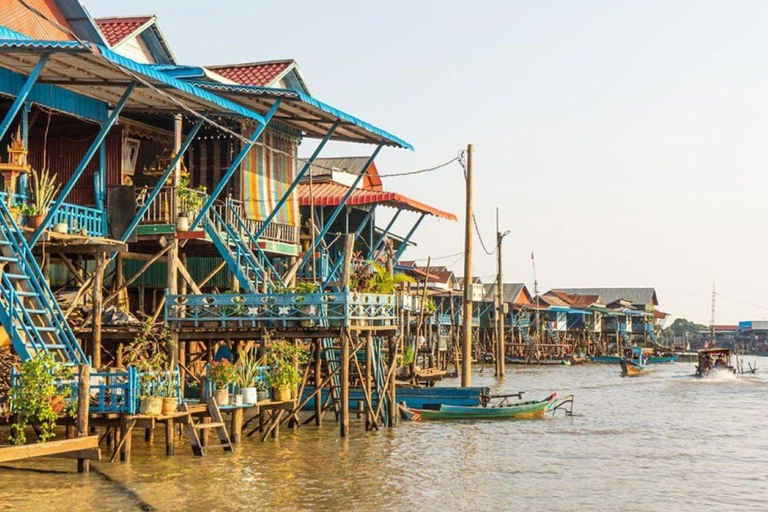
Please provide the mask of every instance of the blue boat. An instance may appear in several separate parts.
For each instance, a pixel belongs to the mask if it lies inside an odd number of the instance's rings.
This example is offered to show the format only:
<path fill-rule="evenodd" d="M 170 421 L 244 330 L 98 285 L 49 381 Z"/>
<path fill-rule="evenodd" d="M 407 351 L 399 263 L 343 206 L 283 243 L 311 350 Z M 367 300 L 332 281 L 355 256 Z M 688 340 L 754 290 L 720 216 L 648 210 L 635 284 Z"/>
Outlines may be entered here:
<path fill-rule="evenodd" d="M 677 362 L 679 355 L 677 354 L 666 356 L 651 356 L 647 358 L 646 364 L 658 364 L 673 363 Z M 596 357 L 590 356 L 590 360 L 594 363 L 619 364 L 623 358 L 617 355 L 615 356 L 600 356 Z"/>
<path fill-rule="evenodd" d="M 428 404 L 438 405 L 442 404 L 458 406 L 479 406 L 482 402 L 481 397 L 489 395 L 491 390 L 487 387 L 470 387 L 466 388 L 446 387 L 431 387 L 427 388 L 397 388 L 397 402 L 404 401 L 414 408 L 421 409 Z M 350 408 L 354 409 L 358 404 L 364 401 L 363 389 L 351 388 L 349 392 Z M 302 402 L 314 392 L 314 387 L 307 386 L 304 390 L 302 397 Z M 303 406 L 302 410 L 314 410 L 314 396 Z M 322 397 L 322 403 L 325 403 L 329 390 L 325 388 L 321 391 Z M 374 395 L 374 405 L 378 402 Z"/>

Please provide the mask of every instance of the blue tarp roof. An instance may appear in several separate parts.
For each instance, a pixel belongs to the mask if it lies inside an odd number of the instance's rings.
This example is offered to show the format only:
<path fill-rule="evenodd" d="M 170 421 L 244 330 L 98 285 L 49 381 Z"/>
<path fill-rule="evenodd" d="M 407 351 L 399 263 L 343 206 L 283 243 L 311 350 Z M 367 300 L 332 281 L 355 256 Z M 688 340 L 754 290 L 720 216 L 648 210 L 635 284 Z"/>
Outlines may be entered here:
<path fill-rule="evenodd" d="M 334 138 L 356 142 L 373 143 L 383 142 L 389 145 L 413 150 L 412 144 L 392 134 L 297 90 L 257 86 L 223 84 L 205 81 L 191 81 L 199 88 L 220 93 L 230 98 L 234 98 L 259 111 L 266 111 L 276 99 L 281 99 L 282 103 L 274 118 L 282 123 L 293 126 L 314 137 L 322 137 L 337 119 L 343 122 L 337 130 Z"/>
<path fill-rule="evenodd" d="M 583 310 L 565 307 L 559 306 L 551 306 L 549 309 L 556 312 L 562 312 L 570 314 L 589 315 L 593 312 Z"/>

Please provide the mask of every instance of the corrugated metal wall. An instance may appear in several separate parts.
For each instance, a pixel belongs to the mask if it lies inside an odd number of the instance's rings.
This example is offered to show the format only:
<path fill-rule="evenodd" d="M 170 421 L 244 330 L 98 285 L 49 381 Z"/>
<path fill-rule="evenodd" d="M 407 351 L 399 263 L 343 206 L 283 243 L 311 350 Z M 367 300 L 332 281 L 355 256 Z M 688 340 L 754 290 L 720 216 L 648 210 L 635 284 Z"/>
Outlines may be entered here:
<path fill-rule="evenodd" d="M 142 286 L 153 288 L 165 289 L 167 281 L 167 265 L 164 261 L 152 264 L 149 269 L 132 284 L 131 288 Z M 216 257 L 193 257 L 188 259 L 187 267 L 194 280 L 199 283 L 221 264 L 222 260 Z M 54 289 L 64 286 L 71 277 L 66 266 L 58 264 L 51 264 L 51 284 Z M 231 282 L 231 276 L 228 270 L 224 267 L 205 287 L 227 288 Z M 124 276 L 126 281 L 133 277 L 146 262 L 136 260 L 125 260 L 124 265 Z M 113 263 L 106 268 L 106 276 L 113 271 Z M 90 272 L 93 268 L 93 262 L 87 262 L 87 267 Z M 106 280 L 106 286 L 111 285 L 111 278 Z"/>

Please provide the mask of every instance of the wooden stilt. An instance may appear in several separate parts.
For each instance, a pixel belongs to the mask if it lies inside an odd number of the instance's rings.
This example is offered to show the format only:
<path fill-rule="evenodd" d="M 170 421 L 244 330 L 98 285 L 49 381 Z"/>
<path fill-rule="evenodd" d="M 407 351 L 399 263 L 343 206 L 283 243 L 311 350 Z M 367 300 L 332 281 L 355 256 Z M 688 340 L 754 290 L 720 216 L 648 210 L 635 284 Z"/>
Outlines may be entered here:
<path fill-rule="evenodd" d="M 340 333 L 341 349 L 340 361 L 341 373 L 341 389 L 340 398 L 341 402 L 340 423 L 340 433 L 341 437 L 347 437 L 349 429 L 349 373 L 350 360 L 349 358 L 350 346 L 350 335 L 347 328 L 342 328 Z"/>
<path fill-rule="evenodd" d="M 102 321 L 103 297 L 103 288 L 105 261 L 104 252 L 98 252 L 95 256 L 95 269 L 93 291 L 92 336 L 92 361 L 93 367 L 97 370 L 101 368 Z"/>
<path fill-rule="evenodd" d="M 314 385 L 316 390 L 320 390 L 320 393 L 315 398 L 314 406 L 315 412 L 315 424 L 319 427 L 322 423 L 322 344 L 322 339 L 317 337 L 314 341 L 315 347 L 315 369 L 314 367 L 315 378 Z"/>
<path fill-rule="evenodd" d="M 364 389 L 367 390 L 367 396 L 370 401 L 372 394 L 372 384 L 371 386 L 372 378 L 373 350 L 373 341 L 372 334 L 369 330 L 366 337 L 365 360 L 365 373 L 364 380 L 361 374 L 361 378 L 364 382 Z M 366 430 L 370 430 L 375 420 L 372 416 L 372 412 L 370 408 L 373 405 L 369 405 L 366 409 Z"/>
<path fill-rule="evenodd" d="M 388 427 L 395 427 L 397 419 L 396 390 L 396 381 L 394 373 L 397 366 L 396 355 L 397 357 L 397 341 L 396 337 L 392 336 L 389 339 L 389 348 L 390 360 L 389 379 L 385 385 L 388 387 L 389 403 Z"/>
<path fill-rule="evenodd" d="M 81 365 L 78 369 L 78 394 L 76 424 L 76 433 L 77 437 L 87 437 L 89 433 L 89 409 L 90 387 L 90 367 L 87 365 Z M 78 473 L 87 473 L 90 469 L 90 461 L 87 459 L 78 459 L 77 466 Z"/>

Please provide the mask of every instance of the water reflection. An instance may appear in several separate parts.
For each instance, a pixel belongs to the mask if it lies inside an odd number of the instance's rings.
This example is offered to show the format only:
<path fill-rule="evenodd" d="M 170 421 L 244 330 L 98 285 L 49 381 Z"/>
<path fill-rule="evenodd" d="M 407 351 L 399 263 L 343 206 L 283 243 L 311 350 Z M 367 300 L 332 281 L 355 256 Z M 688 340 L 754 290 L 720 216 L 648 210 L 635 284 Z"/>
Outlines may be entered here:
<path fill-rule="evenodd" d="M 182 445 L 176 457 L 166 457 L 161 442 L 149 447 L 139 436 L 135 437 L 133 464 L 94 464 L 99 473 L 84 476 L 72 474 L 72 461 L 36 461 L 14 466 L 32 469 L 60 469 L 61 474 L 0 470 L 0 509 L 41 512 L 65 510 L 92 511 L 153 509 L 163 511 L 274 510 L 354 511 L 358 510 L 425 511 L 466 510 L 654 510 L 699 511 L 703 509 L 754 510 L 763 507 L 768 488 L 764 475 L 768 474 L 768 437 L 764 433 L 764 415 L 768 401 L 768 373 L 732 381 L 692 378 L 693 364 L 654 367 L 652 374 L 633 379 L 620 378 L 618 366 L 593 366 L 534 368 L 512 367 L 503 383 L 497 383 L 490 369 L 475 372 L 473 384 L 490 386 L 498 393 L 526 390 L 526 399 L 543 398 L 553 391 L 576 394 L 575 416 L 536 421 L 403 424 L 395 430 L 367 433 L 354 421 L 350 439 L 340 440 L 333 422 L 320 429 L 304 426 L 297 432 L 284 431 L 277 442 L 261 443 L 251 437 L 232 454 L 215 453 L 198 460 Z M 768 371 L 768 358 L 757 363 Z"/>

